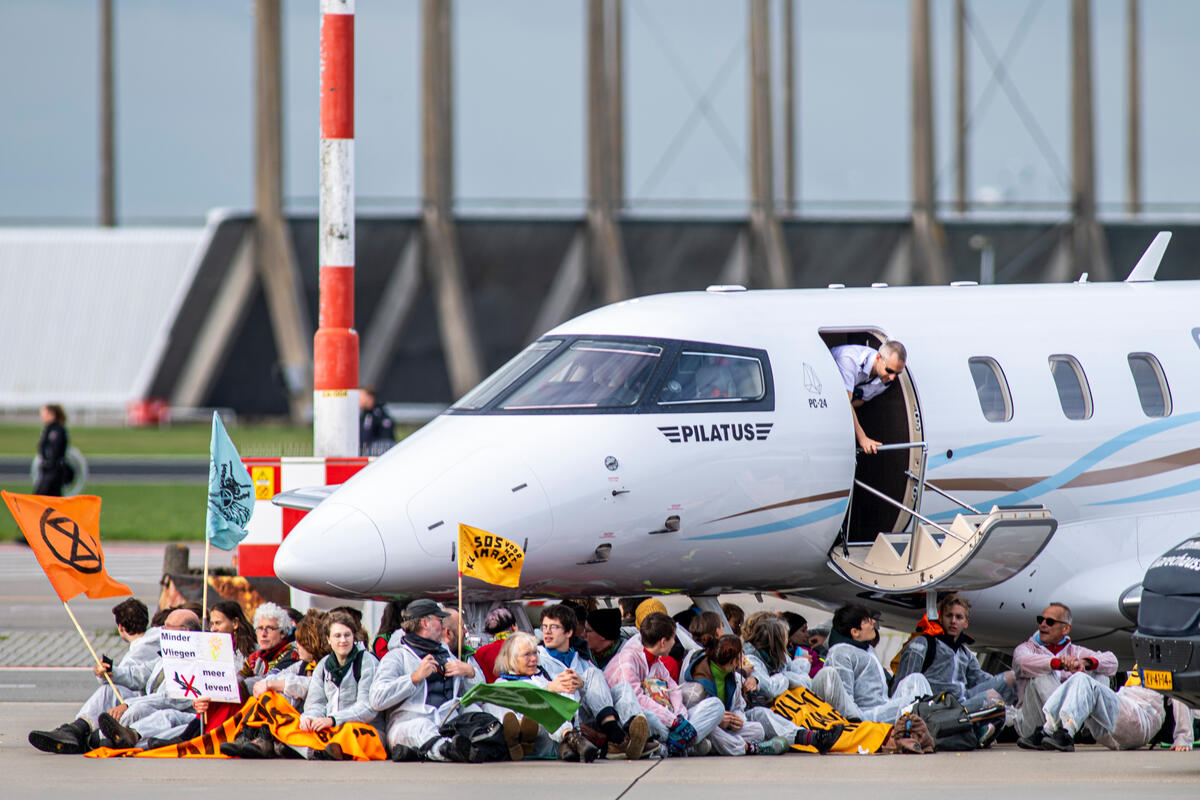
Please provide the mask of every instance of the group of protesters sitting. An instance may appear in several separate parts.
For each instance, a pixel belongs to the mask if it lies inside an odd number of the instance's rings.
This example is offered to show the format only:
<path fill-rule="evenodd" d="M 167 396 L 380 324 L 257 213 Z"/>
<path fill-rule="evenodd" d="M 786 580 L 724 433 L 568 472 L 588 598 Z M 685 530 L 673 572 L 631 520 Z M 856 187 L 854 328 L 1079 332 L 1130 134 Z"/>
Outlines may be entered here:
<path fill-rule="evenodd" d="M 235 601 L 221 601 L 210 607 L 206 628 L 233 636 L 244 700 L 274 692 L 299 712 L 299 730 L 321 733 L 349 723 L 372 726 L 393 761 L 475 762 L 480 760 L 542 758 L 587 762 L 610 757 L 629 759 L 708 755 L 778 755 L 798 748 L 823 754 L 834 748 L 845 728 L 840 724 L 808 728 L 773 709 L 776 699 L 794 689 L 805 688 L 850 723 L 869 721 L 891 724 L 919 698 L 947 694 L 980 719 L 979 742 L 988 746 L 1006 721 L 1017 728 L 1020 747 L 1067 751 L 1084 728 L 1100 743 L 1114 749 L 1145 746 L 1165 727 L 1171 727 L 1174 749 L 1191 749 L 1192 716 L 1185 706 L 1139 686 L 1108 687 L 1118 663 L 1112 653 L 1092 651 L 1070 641 L 1071 612 L 1058 602 L 1037 617 L 1038 631 L 1014 651 L 1013 670 L 994 675 L 985 672 L 968 646 L 969 602 L 952 594 L 938 604 L 938 620 L 923 620 L 888 672 L 875 653 L 878 619 L 866 607 L 850 604 L 836 610 L 828 630 L 810 630 L 800 614 L 760 611 L 747 616 L 735 605 L 722 606 L 722 614 L 692 608 L 672 618 L 658 599 L 622 599 L 619 609 L 568 601 L 544 608 L 539 637 L 518 630 L 518 619 L 504 606 L 495 607 L 484 622 L 488 643 L 471 648 L 460 615 L 430 599 L 388 604 L 378 634 L 370 645 L 358 610 L 348 607 L 302 614 L 268 602 L 255 608 L 252 624 Z M 185 742 L 231 718 L 240 705 L 168 697 L 158 641 L 159 630 L 202 630 L 198 605 L 162 610 L 150 621 L 146 606 L 132 597 L 113 607 L 119 633 L 130 645 L 121 663 L 94 668 L 101 684 L 71 721 L 53 730 L 30 732 L 29 741 L 37 749 L 53 753 L 84 753 L 98 748 L 149 749 Z M 461 700 L 471 686 L 515 683 L 571 697 L 579 708 L 560 724 L 547 725 L 491 699 L 464 707 Z M 219 748 L 223 755 L 245 758 L 350 759 L 338 746 L 300 747 L 277 740 L 268 726 L 247 727 Z M 453 726 L 469 712 L 472 726 Z"/>

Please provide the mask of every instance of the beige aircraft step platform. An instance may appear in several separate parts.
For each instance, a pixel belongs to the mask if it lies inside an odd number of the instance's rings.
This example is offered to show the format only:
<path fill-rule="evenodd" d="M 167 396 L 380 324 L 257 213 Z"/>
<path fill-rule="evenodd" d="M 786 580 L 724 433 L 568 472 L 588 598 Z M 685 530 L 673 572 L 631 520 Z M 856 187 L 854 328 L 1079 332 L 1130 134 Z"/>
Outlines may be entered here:
<path fill-rule="evenodd" d="M 959 514 L 947 528 L 949 535 L 932 525 L 916 521 L 915 533 L 880 533 L 873 544 L 850 544 L 846 554 L 840 541 L 830 553 L 829 566 L 851 582 L 876 592 L 905 593 L 939 587 L 958 590 L 982 589 L 1001 583 L 1028 565 L 1051 539 L 1058 524 L 1044 506 L 993 507 L 988 514 Z"/>

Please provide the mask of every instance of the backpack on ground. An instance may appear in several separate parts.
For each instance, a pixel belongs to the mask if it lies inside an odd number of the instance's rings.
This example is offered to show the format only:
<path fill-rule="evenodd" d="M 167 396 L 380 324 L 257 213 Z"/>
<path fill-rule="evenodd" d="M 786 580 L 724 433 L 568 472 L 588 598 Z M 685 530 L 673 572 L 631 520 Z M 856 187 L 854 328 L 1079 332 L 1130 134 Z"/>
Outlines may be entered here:
<path fill-rule="evenodd" d="M 925 721 L 914 713 L 908 712 L 899 716 L 887 738 L 882 745 L 879 752 L 890 754 L 929 754 L 935 752 L 936 747 L 933 738 Z"/>
<path fill-rule="evenodd" d="M 469 759 L 471 763 L 480 763 L 510 760 L 509 749 L 503 735 L 503 729 L 499 719 L 488 713 L 475 711 L 458 714 L 445 721 L 439 730 L 439 735 L 448 738 L 453 738 L 459 735 L 465 736 L 470 742 Z"/>
<path fill-rule="evenodd" d="M 950 692 L 944 692 L 935 697 L 919 699 L 912 711 L 925 722 L 933 739 L 936 751 L 963 751 L 980 749 L 980 742 L 975 730 L 975 723 L 966 709 Z"/>

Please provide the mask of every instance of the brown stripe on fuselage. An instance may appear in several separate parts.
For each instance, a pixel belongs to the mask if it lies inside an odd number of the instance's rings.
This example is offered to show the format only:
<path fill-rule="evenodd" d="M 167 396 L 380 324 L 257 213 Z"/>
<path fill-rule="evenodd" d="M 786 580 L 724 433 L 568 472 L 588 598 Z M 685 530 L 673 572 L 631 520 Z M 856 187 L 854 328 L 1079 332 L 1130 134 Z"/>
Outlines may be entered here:
<path fill-rule="evenodd" d="M 825 500 L 840 498 L 848 496 L 848 490 L 840 490 L 781 502 L 737 513 L 709 521 L 712 522 L 721 521 L 759 512 L 796 505 Z"/>
<path fill-rule="evenodd" d="M 1121 467 L 1090 471 L 1082 474 L 1068 483 L 1064 484 L 1062 488 L 1077 488 L 1126 481 L 1163 473 L 1200 464 L 1200 447 L 1158 458 Z"/>

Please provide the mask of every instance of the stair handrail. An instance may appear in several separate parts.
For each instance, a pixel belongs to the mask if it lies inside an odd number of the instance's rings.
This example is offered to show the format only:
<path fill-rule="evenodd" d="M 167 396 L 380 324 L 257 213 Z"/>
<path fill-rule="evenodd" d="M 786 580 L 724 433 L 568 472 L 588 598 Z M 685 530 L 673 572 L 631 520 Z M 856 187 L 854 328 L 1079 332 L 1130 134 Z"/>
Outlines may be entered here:
<path fill-rule="evenodd" d="M 908 477 L 921 482 L 924 486 L 945 498 L 974 514 L 983 514 L 984 512 L 954 496 L 946 492 L 927 480 L 914 474 L 910 471 L 906 469 L 905 473 Z"/>

